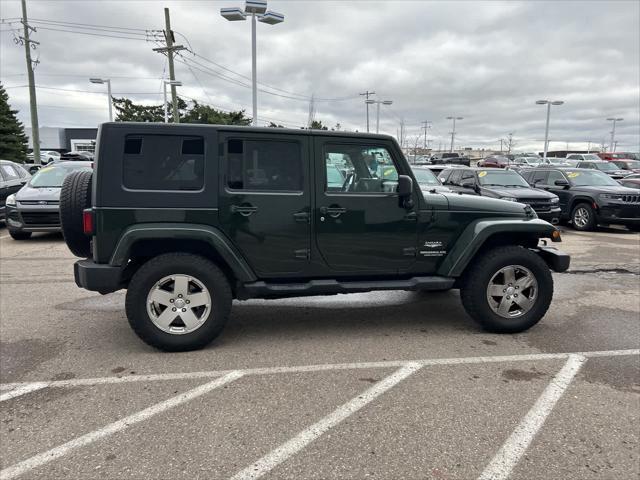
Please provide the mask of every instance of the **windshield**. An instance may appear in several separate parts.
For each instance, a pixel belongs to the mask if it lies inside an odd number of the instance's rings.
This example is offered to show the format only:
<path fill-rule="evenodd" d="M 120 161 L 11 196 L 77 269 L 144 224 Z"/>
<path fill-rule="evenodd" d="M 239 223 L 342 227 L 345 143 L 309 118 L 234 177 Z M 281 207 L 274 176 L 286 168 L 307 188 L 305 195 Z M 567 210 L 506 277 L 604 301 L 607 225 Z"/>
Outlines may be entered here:
<path fill-rule="evenodd" d="M 418 184 L 435 185 L 433 186 L 441 185 L 437 178 L 431 170 L 425 169 L 414 169 L 413 172 L 418 183 Z"/>
<path fill-rule="evenodd" d="M 595 164 L 595 166 L 598 170 L 605 171 L 615 171 L 619 169 L 619 168 L 612 163 L 608 162 L 604 163 L 599 163 Z"/>
<path fill-rule="evenodd" d="M 563 164 L 565 161 L 565 159 L 552 157 L 548 157 L 547 159 L 550 163 L 555 164 Z"/>
<path fill-rule="evenodd" d="M 613 159 L 627 159 L 638 160 L 638 156 L 636 154 L 630 153 L 614 153 L 610 154 Z"/>
<path fill-rule="evenodd" d="M 511 171 L 483 171 L 478 172 L 478 177 L 480 185 L 488 186 L 491 185 L 499 186 L 520 187 L 530 188 L 529 186 L 523 178 L 518 173 Z"/>
<path fill-rule="evenodd" d="M 584 160 L 595 161 L 600 161 L 601 159 L 598 155 L 594 154 L 584 154 L 583 157 Z"/>
<path fill-rule="evenodd" d="M 617 161 L 612 163 L 614 163 L 620 167 L 624 169 L 640 169 L 640 161 L 634 160 L 626 160 L 624 161 Z"/>
<path fill-rule="evenodd" d="M 58 164 L 58 165 L 42 168 L 30 179 L 30 186 L 34 188 L 61 187 L 65 177 L 73 171 L 82 170 L 92 171 L 91 167 L 85 164 L 64 165 Z"/>
<path fill-rule="evenodd" d="M 571 171 L 567 173 L 567 176 L 572 185 L 577 186 L 620 186 L 620 184 L 604 173 L 592 170 L 584 170 L 580 171 Z"/>

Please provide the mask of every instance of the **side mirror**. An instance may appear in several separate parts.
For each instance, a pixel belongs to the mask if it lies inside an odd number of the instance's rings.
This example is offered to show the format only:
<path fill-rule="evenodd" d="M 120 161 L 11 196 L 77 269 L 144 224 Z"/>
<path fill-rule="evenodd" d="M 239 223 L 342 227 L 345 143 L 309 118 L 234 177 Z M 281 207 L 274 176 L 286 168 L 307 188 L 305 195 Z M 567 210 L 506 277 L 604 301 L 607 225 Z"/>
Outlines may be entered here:
<path fill-rule="evenodd" d="M 555 180 L 554 185 L 559 186 L 565 187 L 569 186 L 569 182 L 567 180 L 563 179 L 557 179 L 559 180 Z"/>
<path fill-rule="evenodd" d="M 412 178 L 406 175 L 398 175 L 398 182 L 397 191 L 398 195 L 402 198 L 409 198 L 413 191 L 413 183 Z"/>

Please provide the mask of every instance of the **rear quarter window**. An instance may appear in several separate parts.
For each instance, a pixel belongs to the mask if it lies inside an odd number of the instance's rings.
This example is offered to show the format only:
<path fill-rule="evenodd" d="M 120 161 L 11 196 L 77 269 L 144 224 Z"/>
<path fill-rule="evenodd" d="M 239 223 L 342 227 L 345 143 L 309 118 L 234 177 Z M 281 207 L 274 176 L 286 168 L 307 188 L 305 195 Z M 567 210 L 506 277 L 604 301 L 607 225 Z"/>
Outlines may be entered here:
<path fill-rule="evenodd" d="M 165 135 L 130 135 L 125 138 L 123 154 L 123 184 L 126 189 L 135 190 L 180 191 L 197 191 L 202 189 L 204 185 L 204 163 L 205 145 L 204 138 L 195 136 Z"/>

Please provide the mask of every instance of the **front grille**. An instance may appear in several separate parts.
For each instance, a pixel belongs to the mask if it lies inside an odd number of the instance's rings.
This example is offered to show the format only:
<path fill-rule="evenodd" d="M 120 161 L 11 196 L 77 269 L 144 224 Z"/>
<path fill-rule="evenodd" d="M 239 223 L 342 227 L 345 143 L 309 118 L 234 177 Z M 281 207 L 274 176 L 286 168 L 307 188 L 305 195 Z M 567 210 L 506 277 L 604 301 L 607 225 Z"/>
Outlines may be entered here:
<path fill-rule="evenodd" d="M 29 225 L 51 225 L 55 226 L 60 224 L 60 217 L 58 212 L 21 212 L 21 214 L 24 224 Z"/>
<path fill-rule="evenodd" d="M 49 201 L 41 200 L 26 200 L 24 201 L 19 201 L 20 205 L 28 206 L 37 205 L 59 205 L 59 201 L 57 200 L 47 200 Z"/>
<path fill-rule="evenodd" d="M 552 205 L 550 200 L 540 199 L 518 199 L 518 202 L 530 205 L 536 212 L 541 211 L 549 211 L 552 207 L 558 205 Z"/>
<path fill-rule="evenodd" d="M 640 203 L 640 195 L 624 195 L 622 196 L 621 197 L 621 201 L 625 202 L 626 203 Z"/>

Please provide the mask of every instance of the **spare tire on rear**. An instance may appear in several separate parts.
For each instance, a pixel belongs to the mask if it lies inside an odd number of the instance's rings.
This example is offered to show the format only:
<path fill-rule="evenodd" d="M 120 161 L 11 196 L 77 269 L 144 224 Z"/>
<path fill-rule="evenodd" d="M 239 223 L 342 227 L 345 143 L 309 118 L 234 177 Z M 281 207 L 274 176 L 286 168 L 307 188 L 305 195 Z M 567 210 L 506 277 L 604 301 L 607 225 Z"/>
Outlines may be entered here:
<path fill-rule="evenodd" d="M 63 236 L 67 245 L 73 254 L 79 257 L 86 258 L 91 256 L 90 238 L 84 233 L 83 226 L 83 210 L 91 207 L 92 171 L 76 171 L 71 173 L 64 179 L 60 196 L 60 216 Z"/>

